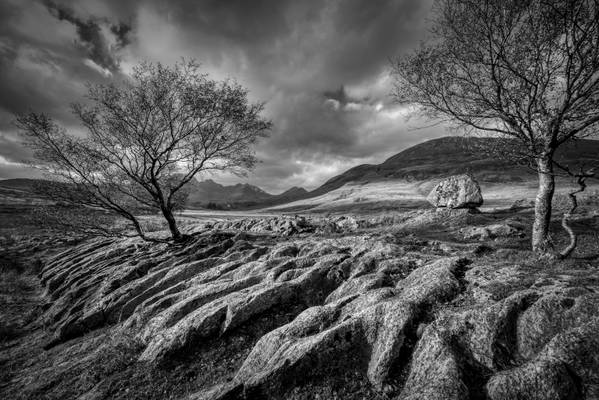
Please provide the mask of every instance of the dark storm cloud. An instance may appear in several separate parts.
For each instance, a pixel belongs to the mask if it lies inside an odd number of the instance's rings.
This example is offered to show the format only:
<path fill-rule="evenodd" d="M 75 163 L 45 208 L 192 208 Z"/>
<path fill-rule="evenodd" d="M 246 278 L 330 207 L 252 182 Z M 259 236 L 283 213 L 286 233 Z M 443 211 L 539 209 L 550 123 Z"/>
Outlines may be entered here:
<path fill-rule="evenodd" d="M 64 6 L 51 2 L 6 0 L 0 3 L 0 131 L 10 130 L 13 114 L 23 112 L 29 109 L 48 113 L 69 125 L 73 123 L 68 104 L 80 99 L 85 90 L 85 83 L 105 80 L 107 72 L 111 70 L 115 72 L 118 65 L 118 52 L 129 43 L 130 26 L 119 22 L 111 24 L 106 16 L 84 18 L 78 17 L 75 12 Z M 100 20 L 106 27 L 105 32 L 100 30 Z"/>
<path fill-rule="evenodd" d="M 131 32 L 132 27 L 126 23 L 120 22 L 117 24 L 113 24 L 110 28 L 111 32 L 115 35 L 117 42 L 117 46 L 119 49 L 124 47 L 130 43 L 129 33 Z"/>
<path fill-rule="evenodd" d="M 43 4 L 47 7 L 48 11 L 60 21 L 66 21 L 72 24 L 76 27 L 78 38 L 76 42 L 77 46 L 84 51 L 91 60 L 101 67 L 113 72 L 117 71 L 119 67 L 119 59 L 115 52 L 129 43 L 127 36 L 131 29 L 129 25 L 121 22 L 114 24 L 109 24 L 108 21 L 103 21 L 93 16 L 83 19 L 76 15 L 72 9 L 64 5 L 56 3 L 51 0 L 43 0 Z M 110 45 L 101 28 L 100 22 L 108 23 L 110 31 L 115 37 L 116 41 L 116 45 Z"/>
<path fill-rule="evenodd" d="M 40 1 L 22 0 L 3 0 L 0 5 L 0 178 L 19 176 L 36 175 L 33 171 L 25 168 L 22 164 L 23 159 L 29 158 L 30 154 L 19 142 L 19 138 L 13 124 L 15 114 L 33 110 L 47 113 L 69 128 L 76 123 L 68 105 L 83 98 L 86 82 L 106 81 L 106 69 L 92 60 L 86 61 L 90 53 L 74 43 L 82 43 L 82 34 L 75 25 L 50 13 L 46 5 Z M 114 24 L 114 32 L 106 30 L 116 45 L 112 59 L 116 59 L 117 47 L 122 47 L 128 39 L 127 27 Z M 72 13 L 68 18 L 72 19 L 78 14 Z M 105 16 L 101 16 L 102 21 L 109 21 Z"/>
<path fill-rule="evenodd" d="M 250 182 L 276 193 L 296 184 L 313 187 L 349 167 L 364 162 L 378 162 L 417 141 L 442 134 L 438 131 L 412 132 L 403 119 L 407 111 L 393 103 L 389 96 L 391 81 L 388 75 L 389 58 L 417 45 L 425 30 L 425 20 L 432 0 L 253 0 L 203 0 L 197 1 L 131 0 L 27 1 L 5 0 L 10 6 L 0 19 L 0 56 L 0 131 L 15 136 L 7 123 L 10 114 L 29 107 L 50 113 L 69 126 L 74 124 L 67 107 L 69 102 L 79 100 L 84 91 L 83 82 L 107 79 L 84 60 L 88 58 L 99 67 L 116 75 L 127 72 L 140 60 L 160 61 L 171 65 L 182 57 L 197 59 L 211 76 L 217 79 L 236 78 L 249 89 L 252 100 L 266 101 L 266 115 L 275 122 L 270 138 L 261 141 L 255 150 L 263 161 L 249 178 Z M 237 177 L 223 178 L 238 181 Z"/>

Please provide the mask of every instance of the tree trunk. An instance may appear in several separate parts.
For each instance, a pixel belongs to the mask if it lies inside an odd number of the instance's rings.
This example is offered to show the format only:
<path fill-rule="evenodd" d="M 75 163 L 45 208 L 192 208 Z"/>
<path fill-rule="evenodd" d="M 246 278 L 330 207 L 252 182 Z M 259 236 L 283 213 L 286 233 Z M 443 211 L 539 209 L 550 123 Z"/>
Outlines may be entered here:
<path fill-rule="evenodd" d="M 133 225 L 138 236 L 144 240 L 146 240 L 146 239 L 145 235 L 141 226 L 136 218 L 132 217 L 130 219 Z"/>
<path fill-rule="evenodd" d="M 541 254 L 548 254 L 553 252 L 553 246 L 550 239 L 550 227 L 552 208 L 552 201 L 555 189 L 555 178 L 553 172 L 552 153 L 544 155 L 537 160 L 538 175 L 539 183 L 538 191 L 535 202 L 535 216 L 532 234 L 532 248 L 534 252 Z"/>
<path fill-rule="evenodd" d="M 162 213 L 168 224 L 173 240 L 178 241 L 182 240 L 184 238 L 183 237 L 179 230 L 177 226 L 177 224 L 172 212 L 168 207 L 164 206 L 161 209 Z"/>

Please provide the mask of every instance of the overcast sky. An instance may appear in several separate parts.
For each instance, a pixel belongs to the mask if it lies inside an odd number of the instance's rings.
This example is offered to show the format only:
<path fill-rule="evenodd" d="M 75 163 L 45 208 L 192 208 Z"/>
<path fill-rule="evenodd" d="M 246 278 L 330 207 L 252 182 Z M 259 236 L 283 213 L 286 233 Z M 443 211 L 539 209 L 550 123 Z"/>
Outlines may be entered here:
<path fill-rule="evenodd" d="M 447 134 L 442 128 L 423 128 L 426 123 L 408 117 L 410 111 L 393 104 L 390 95 L 389 59 L 417 45 L 426 33 L 426 19 L 431 7 L 430 0 L 329 0 L 212 1 L 120 0 L 0 0 L 0 178 L 32 176 L 19 162 L 29 157 L 11 124 L 14 113 L 29 109 L 46 112 L 74 131 L 79 129 L 69 110 L 69 103 L 82 99 L 86 82 L 114 79 L 131 71 L 131 67 L 142 60 L 158 61 L 171 64 L 183 57 L 196 59 L 214 79 L 233 77 L 249 89 L 252 99 L 267 102 L 265 113 L 275 123 L 270 137 L 259 142 L 255 149 L 262 162 L 247 178 L 224 176 L 213 177 L 219 183 L 249 182 L 275 194 L 296 185 L 312 190 L 331 177 L 353 166 L 364 163 L 380 163 L 386 158 L 421 141 Z"/>

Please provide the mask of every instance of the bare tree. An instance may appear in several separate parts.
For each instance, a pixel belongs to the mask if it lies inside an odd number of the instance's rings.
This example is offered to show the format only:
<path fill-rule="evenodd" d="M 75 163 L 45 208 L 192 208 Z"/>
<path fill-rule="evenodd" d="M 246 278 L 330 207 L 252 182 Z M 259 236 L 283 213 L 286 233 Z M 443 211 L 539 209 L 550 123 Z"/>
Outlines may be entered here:
<path fill-rule="evenodd" d="M 167 222 L 173 239 L 177 241 L 183 239 L 172 211 L 184 198 L 184 188 L 199 171 L 228 170 L 239 174 L 253 167 L 257 161 L 251 147 L 259 137 L 266 135 L 271 123 L 261 117 L 263 103 L 250 103 L 247 90 L 232 81 L 217 82 L 200 73 L 198 65 L 193 61 L 179 63 L 172 67 L 159 64 L 143 63 L 134 68 L 132 76 L 119 84 L 88 85 L 88 105 L 74 104 L 71 108 L 89 134 L 83 138 L 69 134 L 49 117 L 42 114 L 30 113 L 18 116 L 16 122 L 31 147 L 35 150 L 36 164 L 69 185 L 68 195 L 61 195 L 73 203 L 103 208 L 130 220 L 139 237 L 146 238 L 136 215 L 140 208 L 159 210 Z"/>
<path fill-rule="evenodd" d="M 599 124 L 599 9 L 597 0 L 436 0 L 433 12 L 431 36 L 417 51 L 394 61 L 395 95 L 399 102 L 414 104 L 428 117 L 452 122 L 468 131 L 486 132 L 519 145 L 509 145 L 520 157 L 530 160 L 538 173 L 539 187 L 535 203 L 535 218 L 532 237 L 532 249 L 541 254 L 554 254 L 549 232 L 555 183 L 554 154 L 559 147 L 576 138 L 589 137 Z M 505 146 L 499 146 L 496 151 L 505 151 Z"/>

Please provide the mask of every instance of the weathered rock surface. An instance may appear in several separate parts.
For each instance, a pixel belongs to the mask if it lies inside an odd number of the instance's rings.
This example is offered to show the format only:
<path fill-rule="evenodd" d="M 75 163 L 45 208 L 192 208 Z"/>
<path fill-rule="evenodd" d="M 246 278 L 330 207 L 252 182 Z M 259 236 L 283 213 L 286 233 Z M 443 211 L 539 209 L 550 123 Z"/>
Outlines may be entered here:
<path fill-rule="evenodd" d="M 483 199 L 479 184 L 470 175 L 464 174 L 449 177 L 437 184 L 432 190 L 427 197 L 427 201 L 435 207 L 460 208 L 475 208 L 483 205 Z"/>
<path fill-rule="evenodd" d="M 481 241 L 491 239 L 497 239 L 513 237 L 519 237 L 523 236 L 523 228 L 517 225 L 506 223 L 498 223 L 484 226 L 473 226 L 461 229 L 460 231 L 463 235 L 464 239 L 471 240 L 479 240 Z"/>
<path fill-rule="evenodd" d="M 455 275 L 463 263 L 458 259 L 442 259 L 427 266 L 416 269 L 403 281 L 394 287 L 379 288 L 360 294 L 351 294 L 333 302 L 307 309 L 292 322 L 264 336 L 256 345 L 238 372 L 233 381 L 220 395 L 238 391 L 241 385 L 245 393 L 268 390 L 284 390 L 280 384 L 306 375 L 322 373 L 331 362 L 340 362 L 347 352 L 362 351 L 365 359 L 363 366 L 371 383 L 380 390 L 386 384 L 393 364 L 399 355 L 407 338 L 415 328 L 429 306 L 449 300 L 459 293 L 460 285 Z"/>
<path fill-rule="evenodd" d="M 210 228 L 221 230 L 231 230 L 251 232 L 270 232 L 285 236 L 289 236 L 302 233 L 313 233 L 320 227 L 321 221 L 313 218 L 309 219 L 302 216 L 294 216 L 292 217 L 249 218 L 244 219 L 220 221 L 210 225 Z"/>
<path fill-rule="evenodd" d="M 260 334 L 227 378 L 201 387 L 190 399 L 288 398 L 288 391 L 319 377 L 349 370 L 362 377 L 375 392 L 392 399 L 563 399 L 596 398 L 599 393 L 599 279 L 576 280 L 588 270 L 551 272 L 551 266 L 535 269 L 507 260 L 499 253 L 497 265 L 476 257 L 465 247 L 402 236 L 378 237 L 355 232 L 370 223 L 354 218 L 304 221 L 300 224 L 315 231 L 298 232 L 296 222 L 293 235 L 277 221 L 225 221 L 216 229 L 201 232 L 180 246 L 151 245 L 135 240 L 92 240 L 51 258 L 40 274 L 52 301 L 44 314 L 45 325 L 55 334 L 50 347 L 105 326 L 131 333 L 141 345 L 136 360 L 156 369 L 205 342 L 215 343 L 276 309 L 292 313 L 289 319 Z M 432 210 L 404 217 L 402 228 L 466 217 L 459 210 L 449 216 Z M 328 223 L 334 223 L 339 229 L 328 237 L 316 234 Z"/>

